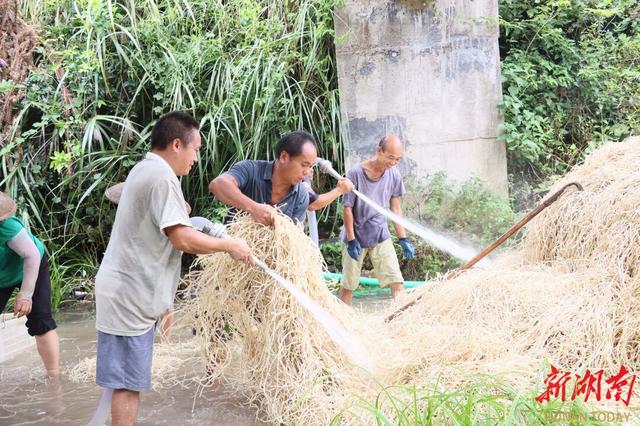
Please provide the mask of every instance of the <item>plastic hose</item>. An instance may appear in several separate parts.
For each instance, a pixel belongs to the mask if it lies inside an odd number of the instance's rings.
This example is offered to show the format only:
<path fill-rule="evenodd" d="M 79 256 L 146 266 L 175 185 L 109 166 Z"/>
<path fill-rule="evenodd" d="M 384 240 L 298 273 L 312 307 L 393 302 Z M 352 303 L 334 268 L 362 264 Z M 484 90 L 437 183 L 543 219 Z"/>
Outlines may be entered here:
<path fill-rule="evenodd" d="M 309 235 L 311 239 L 318 248 L 319 246 L 319 238 L 317 220 L 315 211 L 307 211 L 307 219 L 308 223 Z"/>
<path fill-rule="evenodd" d="M 380 286 L 379 281 L 376 279 L 368 277 L 359 277 L 359 284 L 364 285 L 362 286 L 378 287 Z M 343 277 L 343 274 L 337 273 L 333 273 L 325 272 L 322 277 L 326 280 L 333 280 L 342 281 Z M 426 283 L 426 281 L 404 281 L 403 284 L 404 288 L 409 288 L 409 289 L 418 287 Z"/>
<path fill-rule="evenodd" d="M 102 426 L 105 424 L 107 417 L 110 413 L 113 390 L 112 389 L 104 388 L 102 396 L 99 402 L 98 406 L 94 415 L 88 423 L 87 426 Z"/>

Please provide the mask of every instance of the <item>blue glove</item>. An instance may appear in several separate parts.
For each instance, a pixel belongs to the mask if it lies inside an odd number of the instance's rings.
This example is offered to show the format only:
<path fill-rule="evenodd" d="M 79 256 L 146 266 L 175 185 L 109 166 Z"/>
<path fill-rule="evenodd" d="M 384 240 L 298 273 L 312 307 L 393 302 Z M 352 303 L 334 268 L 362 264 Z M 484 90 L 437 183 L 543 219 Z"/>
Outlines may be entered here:
<path fill-rule="evenodd" d="M 362 248 L 358 240 L 354 238 L 354 239 L 347 242 L 347 251 L 350 257 L 354 259 L 356 261 L 358 261 L 361 253 L 362 252 Z"/>
<path fill-rule="evenodd" d="M 406 238 L 400 238 L 399 241 L 403 251 L 403 258 L 406 259 L 413 259 L 415 256 L 415 248 L 413 244 L 409 239 L 405 237 Z"/>

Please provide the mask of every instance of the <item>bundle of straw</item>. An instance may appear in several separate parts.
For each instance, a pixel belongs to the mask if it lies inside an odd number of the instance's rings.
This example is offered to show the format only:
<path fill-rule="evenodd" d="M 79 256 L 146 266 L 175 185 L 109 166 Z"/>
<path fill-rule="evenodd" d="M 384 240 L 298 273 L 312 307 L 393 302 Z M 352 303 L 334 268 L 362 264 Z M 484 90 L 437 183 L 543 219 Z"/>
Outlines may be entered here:
<path fill-rule="evenodd" d="M 161 343 L 154 346 L 152 366 L 152 388 L 156 390 L 168 388 L 176 385 L 186 387 L 192 382 L 198 381 L 198 375 L 203 373 L 196 367 L 200 365 L 200 347 L 196 346 L 194 341 L 184 341 L 186 342 Z M 85 357 L 76 364 L 66 368 L 65 373 L 73 383 L 82 383 L 95 382 L 96 368 L 96 357 Z"/>
<path fill-rule="evenodd" d="M 573 269 L 594 271 L 606 269 L 618 274 L 620 278 L 635 276 L 640 266 L 640 183 L 640 137 L 634 137 L 620 143 L 612 143 L 604 146 L 590 155 L 583 164 L 575 168 L 551 188 L 550 194 L 568 182 L 579 181 L 586 190 L 562 197 L 534 219 L 529 226 L 522 248 L 522 257 L 529 263 L 562 261 L 570 264 Z"/>
<path fill-rule="evenodd" d="M 205 360 L 211 380 L 222 378 L 234 389 L 263 409 L 266 418 L 277 423 L 305 422 L 328 424 L 334 410 L 326 407 L 340 407 L 349 396 L 349 391 L 355 389 L 366 390 L 365 382 L 359 378 L 361 372 L 353 366 L 312 317 L 288 292 L 260 269 L 238 263 L 224 253 L 199 258 L 202 269 L 192 274 L 189 280 L 194 283 L 186 292 L 199 295 L 186 306 L 187 318 L 195 324 L 196 333 L 205 350 Z M 265 261 L 270 268 L 308 294 L 356 336 L 359 318 L 353 310 L 342 303 L 331 294 L 322 278 L 323 260 L 317 248 L 298 226 L 282 215 L 277 215 L 274 228 L 256 224 L 247 216 L 238 216 L 228 230 L 232 237 L 245 239 L 250 245 L 256 257 Z"/>
<path fill-rule="evenodd" d="M 381 387 L 399 384 L 427 385 L 437 381 L 446 387 L 456 387 L 470 372 L 499 373 L 523 387 L 531 390 L 541 365 L 548 362 L 565 371 L 579 372 L 583 368 L 616 372 L 621 363 L 637 371 L 640 347 L 640 276 L 636 272 L 640 259 L 640 174 L 635 170 L 640 159 L 639 139 L 602 147 L 556 185 L 578 180 L 585 188 L 585 192 L 569 192 L 531 223 L 520 249 L 498 262 L 492 270 L 470 270 L 451 280 L 440 279 L 423 287 L 421 301 L 392 322 L 383 322 L 388 312 L 364 314 L 341 304 L 329 291 L 321 278 L 324 263 L 318 250 L 300 229 L 283 216 L 277 216 L 274 229 L 253 223 L 247 216 L 239 216 L 231 226 L 230 235 L 246 239 L 256 256 L 318 302 L 367 347 L 378 368 L 368 374 L 351 364 L 308 312 L 261 270 L 237 263 L 223 253 L 200 258 L 202 270 L 189 277 L 200 296 L 189 303 L 187 316 L 195 325 L 212 378 L 220 378 L 260 408 L 265 419 L 274 423 L 325 424 L 353 403 L 354 397 L 375 398 Z M 359 412 L 351 410 L 342 423 L 358 422 Z"/>

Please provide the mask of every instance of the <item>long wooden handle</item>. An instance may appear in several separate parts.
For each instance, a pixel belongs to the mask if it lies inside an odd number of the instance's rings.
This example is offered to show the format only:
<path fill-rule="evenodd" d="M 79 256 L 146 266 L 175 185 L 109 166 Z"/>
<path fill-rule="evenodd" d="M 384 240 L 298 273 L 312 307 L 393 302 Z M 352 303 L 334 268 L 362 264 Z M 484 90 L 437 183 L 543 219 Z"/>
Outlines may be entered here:
<path fill-rule="evenodd" d="M 529 213 L 495 241 L 484 249 L 473 258 L 452 273 L 448 278 L 453 278 L 465 270 L 470 268 L 503 243 L 532 219 L 542 211 L 558 199 L 569 186 L 575 186 L 578 190 L 583 191 L 582 185 L 577 182 L 571 182 L 562 187 L 562 188 L 546 199 L 532 211 Z M 418 296 L 417 298 L 409 302 L 385 318 L 385 322 L 389 322 L 401 314 L 405 310 L 417 303 L 423 296 Z"/>

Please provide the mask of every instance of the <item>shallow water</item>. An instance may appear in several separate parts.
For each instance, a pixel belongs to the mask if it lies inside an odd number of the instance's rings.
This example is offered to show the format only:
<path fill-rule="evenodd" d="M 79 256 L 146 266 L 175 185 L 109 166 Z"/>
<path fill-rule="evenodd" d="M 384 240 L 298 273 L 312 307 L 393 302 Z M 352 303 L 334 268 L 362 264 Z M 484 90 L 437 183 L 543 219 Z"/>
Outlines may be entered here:
<path fill-rule="evenodd" d="M 63 374 L 59 383 L 49 383 L 44 379 L 45 373 L 36 349 L 34 345 L 12 359 L 0 364 L 0 425 L 86 425 L 95 412 L 103 390 L 93 382 L 76 384 Z M 256 419 L 257 412 L 255 408 L 244 405 L 242 400 L 223 385 L 203 390 L 194 382 L 187 387 L 175 386 L 142 393 L 136 425 L 264 425 L 268 424 Z M 83 312 L 64 312 L 56 315 L 60 340 L 62 371 L 75 366 L 84 358 L 95 357 L 96 334 L 94 314 Z M 390 295 L 379 295 L 353 299 L 354 308 L 366 312 L 378 311 L 391 306 Z M 187 377 L 195 377 L 203 372 L 200 364 L 186 370 Z M 106 424 L 110 424 L 110 415 Z"/>
<path fill-rule="evenodd" d="M 12 359 L 0 364 L 0 425 L 85 425 L 94 414 L 103 390 L 92 382 L 77 384 L 62 376 L 59 383 L 47 383 L 44 379 L 44 370 L 34 345 Z M 242 405 L 242 401 L 222 385 L 205 391 L 196 398 L 199 388 L 195 383 L 186 388 L 178 386 L 142 393 L 137 425 L 265 425 L 256 419 L 256 410 Z M 77 365 L 81 359 L 95 356 L 96 335 L 94 318 L 85 313 L 65 313 L 56 316 L 61 349 L 61 370 Z M 194 366 L 192 375 L 199 373 L 200 366 Z"/>

